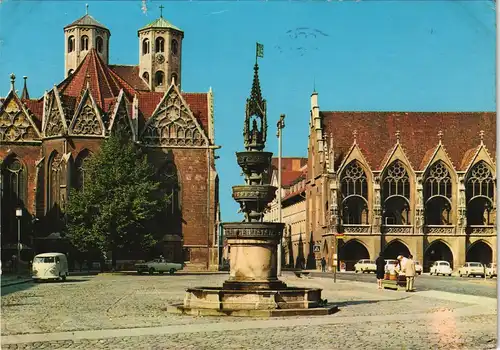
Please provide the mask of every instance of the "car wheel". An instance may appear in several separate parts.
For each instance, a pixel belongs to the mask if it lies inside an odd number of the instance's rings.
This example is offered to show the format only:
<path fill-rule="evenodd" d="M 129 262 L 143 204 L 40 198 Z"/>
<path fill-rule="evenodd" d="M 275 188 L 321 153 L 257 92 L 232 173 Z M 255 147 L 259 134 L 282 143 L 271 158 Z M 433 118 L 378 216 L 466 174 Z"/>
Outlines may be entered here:
<path fill-rule="evenodd" d="M 173 268 L 171 268 L 169 271 L 170 275 L 172 275 L 177 271 Z"/>
<path fill-rule="evenodd" d="M 64 283 L 66 280 L 66 275 L 62 275 L 61 278 L 61 279 Z"/>
<path fill-rule="evenodd" d="M 450 277 L 453 275 L 451 273 L 447 275 Z"/>
<path fill-rule="evenodd" d="M 149 270 L 149 274 L 152 275 L 154 274 L 155 270 L 152 266 Z"/>
<path fill-rule="evenodd" d="M 356 268 L 355 273 L 358 273 L 358 270 Z"/>
<path fill-rule="evenodd" d="M 141 275 L 143 272 L 141 271 L 137 271 L 137 274 Z"/>
<path fill-rule="evenodd" d="M 159 274 L 163 274 L 165 272 L 163 271 L 158 271 Z"/>
<path fill-rule="evenodd" d="M 490 275 L 490 279 L 494 278 L 493 277 L 493 275 Z"/>

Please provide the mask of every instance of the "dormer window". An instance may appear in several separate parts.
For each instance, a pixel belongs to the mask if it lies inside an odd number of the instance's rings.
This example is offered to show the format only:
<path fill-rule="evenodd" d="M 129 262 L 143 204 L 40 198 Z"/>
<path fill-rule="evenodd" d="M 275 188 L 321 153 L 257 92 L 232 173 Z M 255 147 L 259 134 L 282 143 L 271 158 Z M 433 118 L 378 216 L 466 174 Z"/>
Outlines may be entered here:
<path fill-rule="evenodd" d="M 171 52 L 173 55 L 177 55 L 178 51 L 178 44 L 177 40 L 173 39 L 171 42 Z"/>
<path fill-rule="evenodd" d="M 103 52 L 103 41 L 102 37 L 98 36 L 97 35 L 96 42 L 96 47 L 98 52 L 101 53 Z"/>
<path fill-rule="evenodd" d="M 88 36 L 85 35 L 81 37 L 81 50 L 84 51 L 88 50 L 88 44 L 89 40 Z"/>
<path fill-rule="evenodd" d="M 147 39 L 147 38 L 143 40 L 142 45 L 142 55 L 149 54 L 150 50 L 150 46 L 149 39 Z"/>
<path fill-rule="evenodd" d="M 155 51 L 158 52 L 164 52 L 164 39 L 161 37 L 157 37 L 155 43 Z"/>
<path fill-rule="evenodd" d="M 157 71 L 155 75 L 155 80 L 156 86 L 163 86 L 164 84 L 165 76 L 163 71 Z"/>
<path fill-rule="evenodd" d="M 67 47 L 68 53 L 73 52 L 75 48 L 75 40 L 74 36 L 70 36 L 68 39 L 68 44 L 67 42 L 68 46 Z"/>

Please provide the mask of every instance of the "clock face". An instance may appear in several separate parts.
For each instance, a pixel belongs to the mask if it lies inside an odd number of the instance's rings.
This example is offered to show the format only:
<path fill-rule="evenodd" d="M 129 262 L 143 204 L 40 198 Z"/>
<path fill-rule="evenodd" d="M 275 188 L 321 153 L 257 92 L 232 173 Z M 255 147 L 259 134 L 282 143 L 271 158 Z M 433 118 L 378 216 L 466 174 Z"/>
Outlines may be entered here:
<path fill-rule="evenodd" d="M 157 54 L 156 57 L 156 61 L 160 64 L 164 62 L 165 60 L 164 56 L 161 54 Z"/>

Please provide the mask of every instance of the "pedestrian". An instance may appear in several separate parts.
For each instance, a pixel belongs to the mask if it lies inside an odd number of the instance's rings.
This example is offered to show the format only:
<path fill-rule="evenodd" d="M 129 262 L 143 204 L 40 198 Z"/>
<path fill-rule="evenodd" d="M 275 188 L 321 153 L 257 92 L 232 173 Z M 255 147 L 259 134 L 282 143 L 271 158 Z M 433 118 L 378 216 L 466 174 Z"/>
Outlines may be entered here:
<path fill-rule="evenodd" d="M 382 289 L 382 282 L 384 278 L 385 268 L 386 263 L 385 260 L 382 255 L 382 252 L 380 252 L 378 257 L 376 260 L 376 275 L 378 287 L 378 289 Z"/>
<path fill-rule="evenodd" d="M 322 257 L 321 262 L 321 264 L 322 272 L 326 272 L 326 261 L 324 257 Z"/>
<path fill-rule="evenodd" d="M 415 263 L 413 259 L 413 257 L 410 253 L 408 260 L 407 258 L 403 267 L 403 271 L 405 272 L 406 280 L 406 292 L 414 292 L 414 287 L 413 289 L 414 284 L 414 280 L 416 272 Z"/>

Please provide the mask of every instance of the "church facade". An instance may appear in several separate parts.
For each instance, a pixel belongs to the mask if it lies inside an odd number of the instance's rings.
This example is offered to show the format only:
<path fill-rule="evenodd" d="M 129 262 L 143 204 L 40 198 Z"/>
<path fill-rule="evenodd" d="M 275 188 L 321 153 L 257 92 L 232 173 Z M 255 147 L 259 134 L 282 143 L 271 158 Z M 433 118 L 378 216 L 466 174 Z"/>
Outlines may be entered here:
<path fill-rule="evenodd" d="M 412 254 L 427 270 L 434 260 L 448 260 L 456 270 L 467 261 L 496 262 L 496 166 L 495 162 L 496 116 L 494 112 L 352 112 L 321 111 L 316 92 L 311 95 L 311 108 L 308 150 L 308 168 L 306 186 L 306 225 L 309 236 L 307 242 L 322 247 L 315 255 L 316 263 L 325 256 L 330 267 L 337 266 L 340 261 L 345 262 L 349 271 L 358 259 L 375 259 L 381 252 L 387 259 L 402 254 Z"/>
<path fill-rule="evenodd" d="M 110 30 L 87 14 L 64 28 L 65 52 L 65 79 L 45 92 L 41 98 L 30 98 L 25 78 L 21 96 L 16 92 L 15 75 L 11 75 L 11 90 L 5 98 L 0 99 L 0 153 L 2 176 L 1 226 L 3 247 L 8 243 L 17 243 L 17 226 L 16 209 L 22 209 L 21 226 L 21 242 L 37 252 L 58 249 L 62 240 L 59 233 L 64 231 L 64 209 L 67 202 L 70 188 L 80 188 L 86 185 L 85 162 L 99 150 L 101 144 L 118 124 L 128 128 L 131 139 L 142 147 L 168 187 L 171 200 L 160 223 L 162 241 L 157 253 L 164 255 L 167 260 L 186 263 L 186 269 L 218 269 L 217 229 L 219 220 L 219 182 L 215 164 L 215 150 L 220 147 L 215 144 L 213 97 L 212 91 L 197 93 L 181 92 L 181 72 L 183 31 L 161 17 L 139 30 L 139 65 L 109 65 L 109 52 Z"/>

